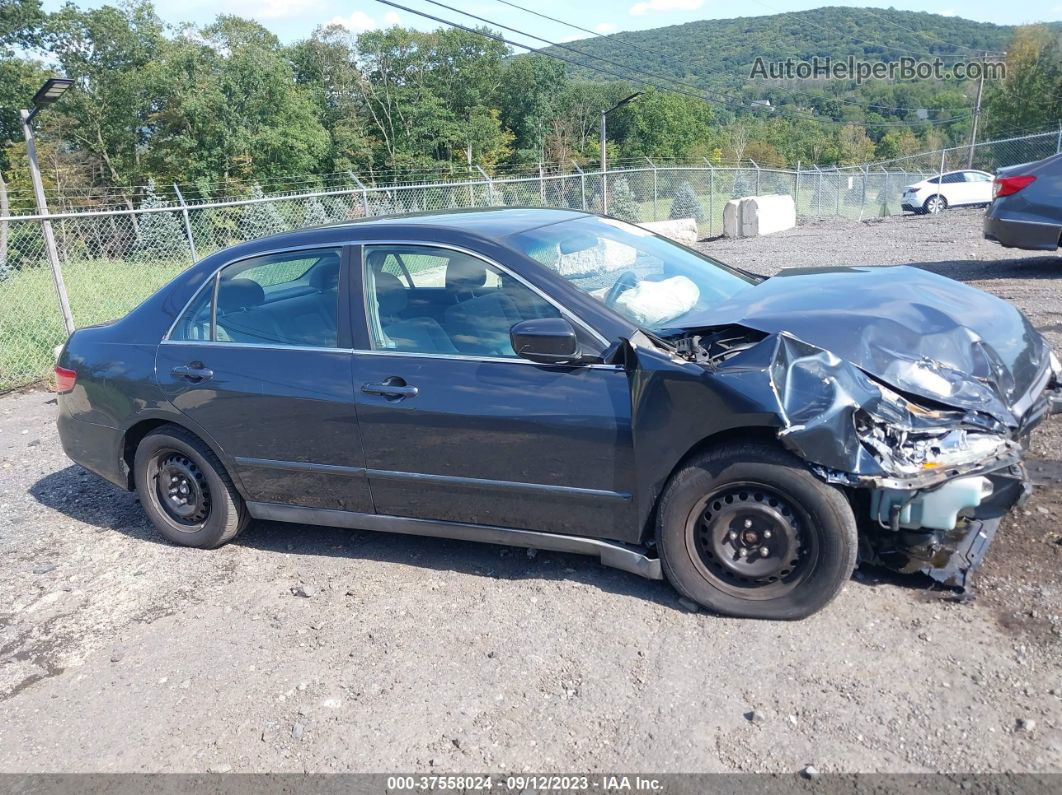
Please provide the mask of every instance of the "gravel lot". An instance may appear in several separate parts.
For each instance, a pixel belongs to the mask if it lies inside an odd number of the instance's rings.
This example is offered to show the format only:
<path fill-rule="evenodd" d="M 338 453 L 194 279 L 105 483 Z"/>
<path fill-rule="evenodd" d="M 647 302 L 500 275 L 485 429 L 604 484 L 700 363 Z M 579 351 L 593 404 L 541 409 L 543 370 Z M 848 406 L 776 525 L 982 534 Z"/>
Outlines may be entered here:
<path fill-rule="evenodd" d="M 669 586 L 608 569 L 587 558 L 446 541 L 265 523 L 218 552 L 176 548 L 156 539 L 135 499 L 72 465 L 59 450 L 52 395 L 38 390 L 0 397 L 0 771 L 678 771 L 796 771 L 811 763 L 820 771 L 1062 771 L 1062 536 L 1054 517 L 1062 508 L 1062 421 L 1044 426 L 1033 441 L 1038 473 L 1047 484 L 1001 530 L 972 601 L 925 589 L 923 582 L 861 571 L 827 610 L 804 622 L 785 624 L 726 619 L 684 609 Z M 795 265 L 912 263 L 979 286 L 1015 302 L 1062 349 L 1062 258 L 1020 255 L 980 240 L 980 213 L 952 211 L 941 217 L 814 223 L 762 240 L 705 242 L 705 251 L 764 274 Z M 301 583 L 310 598 L 292 595 Z"/>

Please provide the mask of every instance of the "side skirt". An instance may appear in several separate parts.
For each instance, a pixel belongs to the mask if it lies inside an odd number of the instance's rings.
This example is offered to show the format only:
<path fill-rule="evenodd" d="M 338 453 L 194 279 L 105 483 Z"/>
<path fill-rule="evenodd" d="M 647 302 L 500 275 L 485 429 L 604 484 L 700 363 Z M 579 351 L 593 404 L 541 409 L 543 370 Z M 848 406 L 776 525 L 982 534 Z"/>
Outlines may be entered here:
<path fill-rule="evenodd" d="M 247 508 L 253 518 L 263 520 L 310 524 L 344 528 L 464 540 L 595 556 L 605 565 L 633 573 L 648 579 L 663 579 L 660 560 L 645 555 L 622 545 L 603 540 L 517 529 L 332 510 L 259 502 L 247 502 Z"/>

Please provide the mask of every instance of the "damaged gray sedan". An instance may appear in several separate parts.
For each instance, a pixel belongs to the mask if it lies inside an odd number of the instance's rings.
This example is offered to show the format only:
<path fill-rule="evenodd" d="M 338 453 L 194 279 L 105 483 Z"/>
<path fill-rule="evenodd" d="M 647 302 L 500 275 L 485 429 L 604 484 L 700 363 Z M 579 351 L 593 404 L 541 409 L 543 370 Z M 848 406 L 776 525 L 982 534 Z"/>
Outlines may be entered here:
<path fill-rule="evenodd" d="M 190 547 L 217 548 L 259 519 L 445 537 L 587 554 L 642 577 L 667 578 L 684 596 L 726 615 L 786 619 L 806 617 L 835 598 L 859 561 L 925 575 L 964 589 L 1004 515 L 1029 491 L 1021 454 L 1029 433 L 1059 402 L 1060 367 L 1039 333 L 1005 300 L 914 268 L 837 268 L 785 272 L 767 279 L 738 271 L 633 225 L 577 211 L 509 208 L 380 218 L 288 233 L 218 251 L 185 271 L 122 320 L 74 332 L 56 363 L 60 436 L 68 456 L 117 485 L 138 491 L 144 509 L 167 540 Z"/>

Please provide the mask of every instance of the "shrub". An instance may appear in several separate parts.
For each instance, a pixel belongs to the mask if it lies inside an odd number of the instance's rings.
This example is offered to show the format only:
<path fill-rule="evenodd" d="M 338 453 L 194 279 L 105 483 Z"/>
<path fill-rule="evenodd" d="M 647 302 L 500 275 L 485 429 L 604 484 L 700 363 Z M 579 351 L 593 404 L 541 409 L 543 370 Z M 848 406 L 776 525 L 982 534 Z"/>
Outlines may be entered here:
<path fill-rule="evenodd" d="M 176 212 L 150 212 L 138 216 L 138 224 L 135 247 L 135 253 L 145 258 L 158 259 L 169 259 L 188 254 L 188 242 Z M 149 180 L 147 193 L 140 206 L 141 209 L 151 209 L 170 206 L 156 192 L 153 180 Z"/>
<path fill-rule="evenodd" d="M 636 224 L 640 219 L 639 207 L 635 196 L 626 179 L 621 177 L 608 180 L 608 214 L 616 218 Z"/>
<path fill-rule="evenodd" d="M 673 199 L 669 216 L 672 219 L 694 218 L 700 224 L 704 219 L 704 211 L 692 185 L 687 181 L 680 186 Z"/>
<path fill-rule="evenodd" d="M 244 205 L 240 221 L 240 235 L 243 240 L 247 240 L 284 231 L 286 226 L 276 206 L 271 202 L 256 202 Z M 256 182 L 251 191 L 250 199 L 262 199 L 264 194 L 260 186 Z"/>
<path fill-rule="evenodd" d="M 307 202 L 304 212 L 303 222 L 303 226 L 309 228 L 322 226 L 328 224 L 331 220 L 327 212 L 321 202 L 315 197 L 311 197 Z"/>

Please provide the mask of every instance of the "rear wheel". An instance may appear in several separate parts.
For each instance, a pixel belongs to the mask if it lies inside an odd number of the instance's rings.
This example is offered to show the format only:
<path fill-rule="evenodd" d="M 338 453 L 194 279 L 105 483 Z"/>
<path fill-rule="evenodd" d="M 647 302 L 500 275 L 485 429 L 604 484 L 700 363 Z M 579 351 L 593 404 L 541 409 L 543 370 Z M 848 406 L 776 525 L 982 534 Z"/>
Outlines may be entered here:
<path fill-rule="evenodd" d="M 760 443 L 722 446 L 697 457 L 675 475 L 664 492 L 658 513 L 657 537 L 664 571 L 678 592 L 719 613 L 750 618 L 797 619 L 806 617 L 828 604 L 839 592 L 855 567 L 857 540 L 855 520 L 847 500 L 839 490 L 818 480 L 797 458 L 777 448 Z"/>
<path fill-rule="evenodd" d="M 937 194 L 927 198 L 923 205 L 923 212 L 930 214 L 937 214 L 948 208 L 947 200 L 942 196 Z"/>
<path fill-rule="evenodd" d="M 134 461 L 134 477 L 141 503 L 152 522 L 165 538 L 176 544 L 204 548 L 214 548 L 227 543 L 250 524 L 251 520 L 244 503 L 220 461 L 202 441 L 186 430 L 174 425 L 165 425 L 147 434 L 138 446 Z"/>

